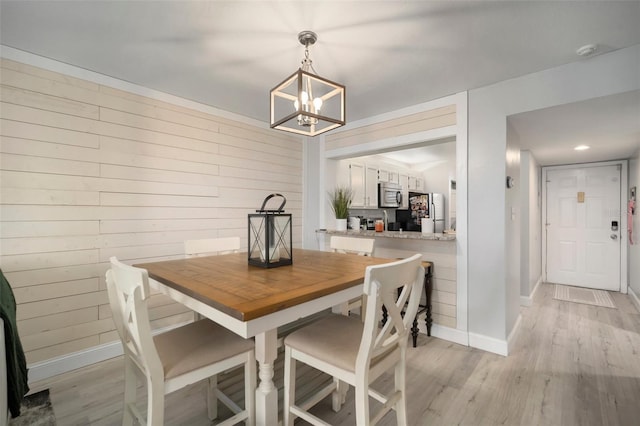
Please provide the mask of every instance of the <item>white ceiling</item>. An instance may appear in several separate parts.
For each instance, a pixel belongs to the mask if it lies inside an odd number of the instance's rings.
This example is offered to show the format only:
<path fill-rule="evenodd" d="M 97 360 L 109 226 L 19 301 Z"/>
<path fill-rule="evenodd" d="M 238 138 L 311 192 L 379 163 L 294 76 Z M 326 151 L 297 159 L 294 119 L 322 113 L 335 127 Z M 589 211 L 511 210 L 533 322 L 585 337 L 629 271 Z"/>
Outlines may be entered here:
<path fill-rule="evenodd" d="M 552 165 L 628 159 L 640 148 L 640 90 L 625 93 L 592 99 L 587 101 L 553 107 L 508 117 L 509 130 L 514 132 L 513 137 L 520 147 L 531 151 L 541 165 Z M 591 148 L 582 152 L 572 149 L 579 145 L 586 145 Z"/>
<path fill-rule="evenodd" d="M 15 48 L 266 122 L 269 116 L 268 91 L 299 67 L 304 51 L 297 39 L 297 32 L 313 29 L 320 38 L 310 50 L 315 69 L 322 76 L 347 85 L 347 121 L 353 121 L 578 60 L 574 50 L 587 43 L 597 43 L 601 54 L 640 43 L 640 2 L 633 1 L 203 1 L 14 1 L 0 0 L 0 44 Z M 521 121 L 517 116 L 512 121 L 522 140 L 530 140 Z"/>

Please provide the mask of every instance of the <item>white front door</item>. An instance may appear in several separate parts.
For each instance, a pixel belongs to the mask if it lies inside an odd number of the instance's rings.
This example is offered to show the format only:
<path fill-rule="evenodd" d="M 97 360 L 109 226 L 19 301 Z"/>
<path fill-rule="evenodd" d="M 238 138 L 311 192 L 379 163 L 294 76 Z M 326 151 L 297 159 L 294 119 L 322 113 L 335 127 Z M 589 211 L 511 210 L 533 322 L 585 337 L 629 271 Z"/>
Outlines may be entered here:
<path fill-rule="evenodd" d="M 569 169 L 547 170 L 546 206 L 547 282 L 607 290 L 620 291 L 621 229 L 620 199 L 621 187 L 621 175 L 620 166 L 611 165 L 607 166 L 581 167 Z"/>

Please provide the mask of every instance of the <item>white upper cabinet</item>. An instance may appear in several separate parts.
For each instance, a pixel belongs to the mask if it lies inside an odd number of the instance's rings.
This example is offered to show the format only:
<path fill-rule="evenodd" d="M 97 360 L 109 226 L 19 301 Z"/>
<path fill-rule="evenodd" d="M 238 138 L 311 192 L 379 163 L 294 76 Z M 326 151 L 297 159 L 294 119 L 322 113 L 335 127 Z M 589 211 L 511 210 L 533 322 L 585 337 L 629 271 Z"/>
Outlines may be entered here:
<path fill-rule="evenodd" d="M 408 175 L 404 174 L 400 174 L 398 175 L 399 181 L 400 186 L 401 184 L 402 190 L 402 202 L 400 208 L 401 209 L 408 209 L 408 198 L 409 200 L 408 194 L 409 190 L 408 185 Z"/>
<path fill-rule="evenodd" d="M 350 187 L 353 193 L 354 198 L 352 204 L 353 208 L 378 208 L 378 169 L 374 166 L 369 166 L 358 163 L 349 163 Z"/>
<path fill-rule="evenodd" d="M 424 191 L 424 180 L 422 177 L 418 177 L 409 175 L 408 178 L 408 189 L 409 191 L 422 192 Z"/>
<path fill-rule="evenodd" d="M 391 183 L 400 184 L 399 179 L 399 173 L 396 171 L 389 170 L 385 169 L 379 169 L 378 172 L 378 182 L 386 182 Z"/>
<path fill-rule="evenodd" d="M 372 208 L 378 208 L 378 171 L 377 167 L 367 166 L 366 171 L 365 181 L 366 203 L 365 207 Z"/>
<path fill-rule="evenodd" d="M 349 180 L 350 186 L 353 196 L 352 207 L 356 207 L 361 208 L 365 207 L 366 198 L 365 191 L 365 166 L 361 164 L 355 163 L 349 163 Z"/>
<path fill-rule="evenodd" d="M 416 177 L 414 176 L 408 176 L 408 182 L 407 187 L 409 191 L 415 191 L 416 189 Z"/>

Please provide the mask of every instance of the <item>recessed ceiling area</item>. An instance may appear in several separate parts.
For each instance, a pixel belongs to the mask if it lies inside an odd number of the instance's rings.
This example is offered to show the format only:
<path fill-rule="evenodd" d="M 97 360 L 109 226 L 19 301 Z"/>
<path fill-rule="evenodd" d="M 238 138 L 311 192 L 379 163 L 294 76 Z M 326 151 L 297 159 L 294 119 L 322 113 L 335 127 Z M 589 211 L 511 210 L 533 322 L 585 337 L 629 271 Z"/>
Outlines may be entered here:
<path fill-rule="evenodd" d="M 456 145 L 455 141 L 443 142 L 420 147 L 404 149 L 402 150 L 377 154 L 378 158 L 383 161 L 388 160 L 399 163 L 415 171 L 423 171 L 446 162 L 451 162 L 455 163 Z"/>
<path fill-rule="evenodd" d="M 623 93 L 519 114 L 508 117 L 509 138 L 524 151 L 529 149 L 540 165 L 544 166 L 617 160 L 630 158 L 640 147 L 640 90 Z M 573 149 L 580 145 L 588 145 L 590 149 L 579 151 Z"/>

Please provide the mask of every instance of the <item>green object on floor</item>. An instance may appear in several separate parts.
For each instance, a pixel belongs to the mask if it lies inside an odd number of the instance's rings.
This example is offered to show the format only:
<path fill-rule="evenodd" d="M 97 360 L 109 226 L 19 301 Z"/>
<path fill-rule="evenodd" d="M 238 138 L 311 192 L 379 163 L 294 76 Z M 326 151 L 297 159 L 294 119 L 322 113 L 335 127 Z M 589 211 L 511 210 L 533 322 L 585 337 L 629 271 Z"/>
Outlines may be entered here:
<path fill-rule="evenodd" d="M 6 351 L 8 407 L 12 417 L 20 416 L 20 405 L 24 397 L 29 392 L 28 379 L 28 371 L 25 357 L 18 333 L 16 319 L 16 304 L 13 292 L 1 269 L 0 271 L 0 316 L 4 322 L 5 343 Z"/>

